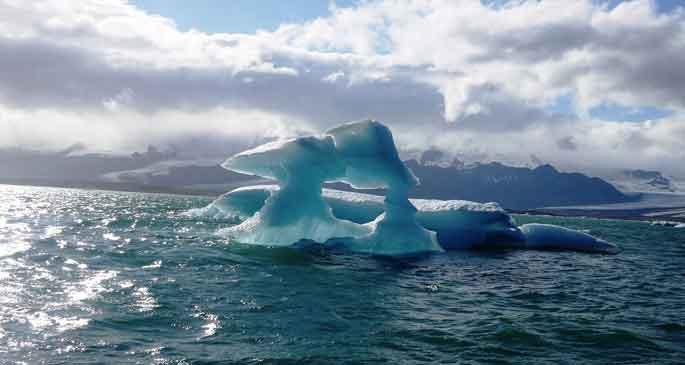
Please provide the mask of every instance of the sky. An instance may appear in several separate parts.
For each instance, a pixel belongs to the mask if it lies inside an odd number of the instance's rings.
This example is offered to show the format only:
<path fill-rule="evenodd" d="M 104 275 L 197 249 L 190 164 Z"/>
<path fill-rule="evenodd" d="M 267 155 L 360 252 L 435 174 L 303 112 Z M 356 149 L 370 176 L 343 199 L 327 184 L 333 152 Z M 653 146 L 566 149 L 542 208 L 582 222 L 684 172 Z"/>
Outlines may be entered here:
<path fill-rule="evenodd" d="M 579 1 L 471 0 L 263 1 L 99 0 L 0 0 L 0 142 L 0 146 L 55 150 L 80 142 L 92 151 L 139 151 L 149 144 L 199 147 L 212 144 L 253 144 L 265 140 L 321 132 L 344 121 L 373 118 L 389 125 L 403 151 L 438 149 L 463 160 L 530 161 L 531 157 L 562 166 L 657 169 L 680 176 L 685 176 L 685 6 L 681 0 Z"/>
<path fill-rule="evenodd" d="M 360 3 L 355 0 L 332 1 L 324 0 L 232 0 L 228 1 L 212 0 L 133 0 L 132 4 L 151 13 L 158 14 L 173 19 L 179 29 L 186 31 L 196 29 L 210 33 L 253 33 L 259 30 L 275 31 L 281 24 L 301 23 L 329 15 L 330 6 L 347 7 Z"/>
<path fill-rule="evenodd" d="M 336 8 L 350 7 L 362 4 L 364 0 L 291 0 L 287 1 L 279 0 L 232 0 L 228 1 L 212 0 L 132 0 L 132 4 L 148 12 L 161 15 L 173 19 L 179 29 L 186 31 L 192 29 L 196 29 L 211 33 L 253 33 L 259 30 L 275 31 L 281 24 L 300 23 L 329 15 L 331 7 Z M 663 13 L 670 12 L 683 4 L 683 0 L 661 0 L 655 2 L 655 11 Z M 613 9 L 624 0 L 595 1 Z M 506 4 L 506 1 L 498 0 L 484 1 L 488 4 L 499 5 Z"/>

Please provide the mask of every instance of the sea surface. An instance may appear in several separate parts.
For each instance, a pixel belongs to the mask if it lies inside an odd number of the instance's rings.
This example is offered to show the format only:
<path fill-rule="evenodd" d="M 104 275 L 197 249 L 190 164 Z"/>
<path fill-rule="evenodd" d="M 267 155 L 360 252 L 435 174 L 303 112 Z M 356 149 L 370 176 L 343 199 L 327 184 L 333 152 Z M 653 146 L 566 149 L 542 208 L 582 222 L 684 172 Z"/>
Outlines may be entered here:
<path fill-rule="evenodd" d="M 229 223 L 183 217 L 181 212 L 208 204 L 211 198 L 0 185 L 0 364 L 58 364 L 510 364 L 681 364 L 685 362 L 685 230 L 639 222 L 517 215 L 518 223 L 543 222 L 584 230 L 619 245 L 623 251 L 617 255 L 527 251 L 451 252 L 412 261 L 383 260 L 362 256 L 248 246 L 228 242 L 214 233 Z"/>

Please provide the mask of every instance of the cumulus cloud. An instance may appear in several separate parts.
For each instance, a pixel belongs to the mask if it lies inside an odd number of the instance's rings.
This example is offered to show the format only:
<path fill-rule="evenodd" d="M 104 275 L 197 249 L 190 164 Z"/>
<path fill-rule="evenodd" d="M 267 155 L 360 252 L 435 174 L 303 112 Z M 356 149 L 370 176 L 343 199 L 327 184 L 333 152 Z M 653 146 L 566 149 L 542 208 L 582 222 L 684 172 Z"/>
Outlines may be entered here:
<path fill-rule="evenodd" d="M 0 0 L 0 129 L 0 144 L 63 147 L 78 141 L 115 150 L 203 135 L 248 139 L 263 136 L 274 137 L 318 131 L 345 120 L 376 118 L 391 125 L 406 148 L 438 147 L 456 154 L 520 157 L 526 161 L 531 153 L 550 161 L 586 160 L 595 164 L 599 153 L 607 164 L 661 166 L 677 171 L 682 160 L 685 98 L 685 12 L 680 8 L 659 14 L 652 0 L 625 1 L 613 7 L 598 1 L 511 1 L 493 5 L 475 0 L 370 0 L 349 8 L 332 8 L 330 15 L 300 24 L 284 24 L 274 31 L 249 34 L 210 34 L 195 30 L 180 31 L 171 19 L 148 13 L 123 0 L 49 0 L 31 1 Z M 626 123 L 592 120 L 588 110 L 607 103 L 636 107 L 647 105 L 675 111 L 667 118 L 652 122 Z M 553 112 L 559 98 L 571 95 L 575 116 Z"/>

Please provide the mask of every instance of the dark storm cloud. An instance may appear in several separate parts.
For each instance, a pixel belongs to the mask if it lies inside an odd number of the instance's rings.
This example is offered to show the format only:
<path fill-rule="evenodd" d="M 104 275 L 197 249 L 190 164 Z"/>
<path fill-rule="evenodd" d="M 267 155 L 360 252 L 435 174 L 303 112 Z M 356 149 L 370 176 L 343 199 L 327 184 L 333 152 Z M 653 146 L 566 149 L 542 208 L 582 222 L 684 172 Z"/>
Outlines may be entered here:
<path fill-rule="evenodd" d="M 381 80 L 366 80 L 350 84 L 345 78 L 327 81 L 323 79 L 346 65 L 314 64 L 295 75 L 248 71 L 233 73 L 228 69 L 216 68 L 206 69 L 181 68 L 164 69 L 118 66 L 112 66 L 97 55 L 74 47 L 62 47 L 35 41 L 19 41 L 0 38 L 0 97 L 3 102 L 21 108 L 37 108 L 46 107 L 100 109 L 110 100 L 143 112 L 153 112 L 160 109 L 173 108 L 192 111 L 224 106 L 239 109 L 260 109 L 331 124 L 345 120 L 372 118 L 392 120 L 401 123 L 420 121 L 442 121 L 441 113 L 442 97 L 434 87 L 400 77 Z M 281 54 L 279 61 L 281 66 L 296 63 Z"/>
<path fill-rule="evenodd" d="M 557 140 L 556 143 L 559 149 L 567 151 L 575 151 L 579 148 L 578 147 L 573 137 L 574 136 L 566 136 Z"/>
<path fill-rule="evenodd" d="M 524 63 L 538 62 L 542 60 L 558 59 L 571 50 L 578 49 L 590 44 L 597 35 L 596 31 L 588 24 L 568 22 L 561 24 L 550 24 L 539 26 L 534 26 L 512 32 L 486 33 L 480 32 L 472 32 L 468 35 L 473 43 L 481 45 L 483 49 L 480 53 L 471 57 L 470 62 L 486 62 L 506 59 L 512 61 Z"/>

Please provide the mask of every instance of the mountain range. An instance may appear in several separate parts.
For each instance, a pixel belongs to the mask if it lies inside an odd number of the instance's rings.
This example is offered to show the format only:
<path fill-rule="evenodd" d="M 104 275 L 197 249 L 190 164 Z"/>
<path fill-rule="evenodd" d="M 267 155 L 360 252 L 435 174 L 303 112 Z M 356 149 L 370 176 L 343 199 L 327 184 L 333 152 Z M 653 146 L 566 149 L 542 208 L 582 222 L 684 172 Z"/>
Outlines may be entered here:
<path fill-rule="evenodd" d="M 114 156 L 103 154 L 73 155 L 70 150 L 52 154 L 20 150 L 0 150 L 0 183 L 85 187 L 112 189 L 217 195 L 239 186 L 266 183 L 264 179 L 232 172 L 221 168 L 218 159 L 181 159 L 172 152 L 161 152 L 152 146 L 148 151 L 127 156 Z M 486 202 L 494 201 L 509 209 L 522 210 L 550 206 L 618 203 L 631 201 L 635 197 L 624 193 L 603 179 L 582 174 L 561 172 L 549 164 L 533 168 L 508 166 L 497 162 L 469 164 L 437 164 L 412 159 L 405 161 L 422 183 L 410 193 L 414 198 L 458 199 Z M 634 179 L 649 179 L 655 186 L 666 185 L 660 174 L 639 171 L 630 173 Z M 344 190 L 355 190 L 343 184 L 329 184 L 329 186 Z"/>

